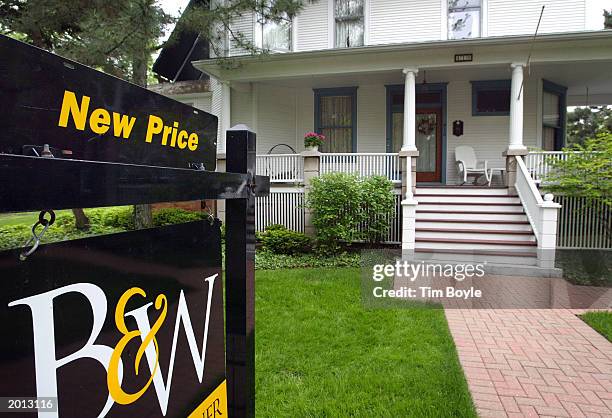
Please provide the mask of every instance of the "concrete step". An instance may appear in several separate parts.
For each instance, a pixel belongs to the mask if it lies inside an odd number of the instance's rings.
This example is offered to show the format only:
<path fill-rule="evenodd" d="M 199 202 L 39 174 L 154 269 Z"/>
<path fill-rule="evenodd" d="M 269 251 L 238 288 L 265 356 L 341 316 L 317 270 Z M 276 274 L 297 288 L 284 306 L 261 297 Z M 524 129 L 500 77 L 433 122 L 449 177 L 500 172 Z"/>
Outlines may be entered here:
<path fill-rule="evenodd" d="M 521 204 L 502 204 L 472 203 L 468 203 L 466 202 L 458 204 L 447 202 L 439 202 L 435 203 L 421 203 L 416 207 L 417 215 L 419 211 L 437 211 L 441 213 L 458 212 L 498 213 L 523 213 L 523 208 Z"/>
<path fill-rule="evenodd" d="M 490 195 L 507 196 L 509 195 L 508 188 L 504 187 L 502 188 L 490 187 L 456 186 L 450 186 L 434 187 L 428 186 L 426 187 L 417 187 L 415 196 L 431 194 L 440 195 L 484 195 L 482 194 Z"/>
<path fill-rule="evenodd" d="M 416 224 L 416 229 L 436 229 L 457 230 L 474 229 L 480 231 L 497 230 L 514 231 L 527 232 L 531 233 L 532 229 L 528 221 L 516 221 L 504 222 L 499 220 L 487 221 L 482 220 L 482 219 L 470 221 L 453 219 L 435 219 L 429 220 L 417 219 Z"/>
<path fill-rule="evenodd" d="M 497 221 L 504 222 L 528 222 L 528 218 L 524 213 L 514 212 L 489 212 L 487 213 L 471 211 L 457 211 L 453 212 L 434 210 L 425 210 L 419 205 L 417 206 L 416 219 L 418 221 L 434 221 L 440 219 L 448 221 L 478 221 L 493 222 Z"/>
<path fill-rule="evenodd" d="M 487 204 L 500 204 L 498 205 L 512 204 L 516 205 L 521 203 L 518 197 L 499 195 L 456 195 L 446 194 L 442 195 L 432 194 L 427 194 L 423 195 L 414 195 L 419 204 L 432 203 L 474 204 L 478 203 Z"/>
<path fill-rule="evenodd" d="M 492 239 L 488 240 L 484 239 L 464 239 L 442 238 L 424 238 L 416 237 L 415 242 L 416 249 L 449 250 L 453 251 L 460 250 L 487 250 L 492 251 L 504 250 L 519 251 L 532 254 L 536 254 L 537 245 L 535 241 L 533 242 L 518 241 L 503 239 Z"/>
<path fill-rule="evenodd" d="M 533 266 L 537 265 L 538 261 L 537 257 L 533 253 L 513 252 L 491 251 L 487 253 L 481 253 L 470 251 L 465 253 L 457 252 L 444 252 L 426 249 L 421 249 L 417 248 L 415 252 L 414 258 L 418 260 L 423 260 L 433 262 L 479 263 L 496 264 L 503 264 L 513 266 L 521 265 L 528 266 Z M 488 268 L 484 270 L 488 273 Z"/>
<path fill-rule="evenodd" d="M 419 228 L 417 225 L 416 232 L 416 239 L 441 239 L 464 240 L 472 240 L 476 241 L 481 240 L 492 241 L 512 241 L 528 243 L 536 242 L 535 237 L 531 231 L 525 232 L 521 231 L 487 230 L 468 229 L 458 230 L 445 229 L 427 228 Z"/>

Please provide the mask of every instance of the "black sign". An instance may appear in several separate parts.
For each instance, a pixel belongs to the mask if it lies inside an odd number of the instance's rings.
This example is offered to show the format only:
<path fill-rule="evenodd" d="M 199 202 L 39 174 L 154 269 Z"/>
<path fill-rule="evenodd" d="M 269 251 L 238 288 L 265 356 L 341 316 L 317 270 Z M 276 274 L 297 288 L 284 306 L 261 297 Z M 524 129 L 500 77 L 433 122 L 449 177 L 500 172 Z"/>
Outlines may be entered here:
<path fill-rule="evenodd" d="M 458 137 L 463 135 L 464 127 L 464 122 L 461 120 L 454 120 L 452 126 L 453 135 Z"/>
<path fill-rule="evenodd" d="M 226 411 L 223 302 L 221 269 L 220 224 L 201 221 L 184 224 L 40 246 L 36 252 L 24 262 L 18 256 L 22 249 L 0 252 L 0 376 L 0 396 L 18 399 L 26 397 L 57 397 L 57 411 L 45 415 L 77 418 L 102 416 L 113 417 L 223 417 L 218 413 Z M 212 391 L 215 399 L 208 398 Z"/>
<path fill-rule="evenodd" d="M 184 168 L 196 166 L 213 172 L 216 167 L 216 151 L 217 117 L 75 62 L 4 36 L 0 36 L 0 90 L 2 97 L 0 104 L 0 125 L 2 132 L 0 139 L 0 153 L 40 156 L 43 152 L 43 145 L 48 143 L 50 152 L 54 157 Z"/>
<path fill-rule="evenodd" d="M 472 62 L 473 60 L 473 54 L 469 53 L 470 54 L 455 54 L 454 57 L 454 62 L 458 63 L 463 62 Z"/>

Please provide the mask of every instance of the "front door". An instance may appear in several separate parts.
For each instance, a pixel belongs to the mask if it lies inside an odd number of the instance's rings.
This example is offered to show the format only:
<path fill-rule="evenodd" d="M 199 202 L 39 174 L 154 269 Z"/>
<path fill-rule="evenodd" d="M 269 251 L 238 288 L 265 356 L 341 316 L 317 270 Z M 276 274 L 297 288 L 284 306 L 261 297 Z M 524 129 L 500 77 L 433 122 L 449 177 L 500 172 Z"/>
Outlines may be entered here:
<path fill-rule="evenodd" d="M 415 125 L 416 145 L 420 155 L 417 159 L 417 182 L 441 182 L 442 178 L 443 157 L 442 153 L 444 109 L 445 85 L 425 85 L 418 85 L 416 97 L 416 121 Z M 387 86 L 387 107 L 388 111 L 387 122 L 387 152 L 399 152 L 403 141 L 403 130 L 404 110 L 403 106 L 404 96 L 403 86 Z"/>
<path fill-rule="evenodd" d="M 416 161 L 417 175 L 417 182 L 441 182 L 442 148 L 442 123 L 440 110 L 436 109 L 417 109 L 416 116 L 416 146 L 419 151 L 419 156 Z"/>

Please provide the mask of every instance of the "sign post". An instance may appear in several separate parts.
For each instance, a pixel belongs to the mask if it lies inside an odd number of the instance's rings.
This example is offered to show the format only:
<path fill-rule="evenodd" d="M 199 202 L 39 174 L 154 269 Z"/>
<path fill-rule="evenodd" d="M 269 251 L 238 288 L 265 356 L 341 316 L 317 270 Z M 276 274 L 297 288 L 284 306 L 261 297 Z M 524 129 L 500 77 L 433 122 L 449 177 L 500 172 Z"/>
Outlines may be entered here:
<path fill-rule="evenodd" d="M 251 417 L 255 415 L 255 370 L 254 366 L 255 354 L 255 282 L 254 278 L 255 238 L 255 201 L 253 194 L 245 199 L 226 201 L 226 238 L 227 242 L 226 263 L 226 338 L 229 411 L 230 416 Z M 227 171 L 245 174 L 254 179 L 256 155 L 256 135 L 243 125 L 238 125 L 227 132 Z"/>

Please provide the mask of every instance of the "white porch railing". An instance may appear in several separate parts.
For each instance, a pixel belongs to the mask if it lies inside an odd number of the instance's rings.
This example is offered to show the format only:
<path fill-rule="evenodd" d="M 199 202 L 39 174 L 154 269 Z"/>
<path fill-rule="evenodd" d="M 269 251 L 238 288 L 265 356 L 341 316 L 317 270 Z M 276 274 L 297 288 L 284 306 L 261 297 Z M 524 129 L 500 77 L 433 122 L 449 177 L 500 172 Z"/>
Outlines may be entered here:
<path fill-rule="evenodd" d="M 256 197 L 256 231 L 263 231 L 268 226 L 272 224 L 281 224 L 290 229 L 299 232 L 304 232 L 305 221 L 304 192 L 303 188 L 295 187 L 273 187 L 270 191 L 269 196 Z"/>
<path fill-rule="evenodd" d="M 320 157 L 320 173 L 325 174 L 335 172 L 355 173 L 361 176 L 368 176 L 377 175 L 384 176 L 395 183 L 401 183 L 401 174 L 399 157 L 397 153 L 322 153 Z"/>
<path fill-rule="evenodd" d="M 538 256 L 538 265 L 541 267 L 551 268 L 555 267 L 555 252 L 557 236 L 557 226 L 558 212 L 561 207 L 560 205 L 552 201 L 554 195 L 550 194 L 545 195 L 543 199 L 521 156 L 515 156 L 517 164 L 515 187 L 523 207 L 537 240 Z"/>
<path fill-rule="evenodd" d="M 540 241 L 541 223 L 541 217 L 540 208 L 544 202 L 541 195 L 534 182 L 526 166 L 521 157 L 516 157 L 517 162 L 516 181 L 515 187 L 522 203 L 537 240 Z"/>
<path fill-rule="evenodd" d="M 531 152 L 525 157 L 525 164 L 528 172 L 536 182 L 542 182 L 552 169 L 551 160 L 566 160 L 567 158 L 568 152 L 562 151 L 537 151 Z"/>
<path fill-rule="evenodd" d="M 304 176 L 303 159 L 300 154 L 267 154 L 263 155 L 257 155 L 256 160 L 256 173 L 259 175 L 269 176 L 272 183 L 298 183 L 302 182 Z"/>

